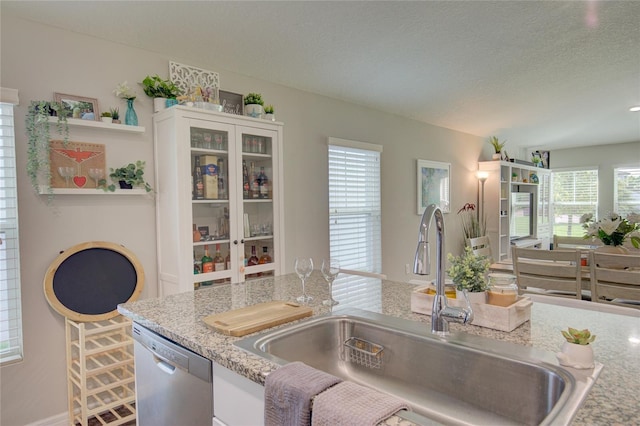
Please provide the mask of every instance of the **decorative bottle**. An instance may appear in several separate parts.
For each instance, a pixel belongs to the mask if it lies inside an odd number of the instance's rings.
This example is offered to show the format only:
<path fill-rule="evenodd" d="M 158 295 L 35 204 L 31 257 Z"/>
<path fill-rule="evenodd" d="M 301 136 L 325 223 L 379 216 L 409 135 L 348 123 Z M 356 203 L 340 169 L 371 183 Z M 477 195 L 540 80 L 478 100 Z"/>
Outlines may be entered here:
<path fill-rule="evenodd" d="M 204 198 L 204 181 L 201 168 L 200 163 L 199 157 L 196 157 L 195 159 L 194 174 L 193 172 L 194 180 L 194 198 L 199 200 Z"/>
<path fill-rule="evenodd" d="M 204 248 L 205 252 L 203 257 L 202 258 L 202 263 L 201 267 L 202 269 L 202 273 L 207 273 L 214 272 L 214 267 L 213 260 L 211 257 L 210 258 L 208 245 L 205 245 Z M 214 282 L 210 281 L 205 281 L 207 282 L 202 282 L 202 285 L 210 285 Z"/>
<path fill-rule="evenodd" d="M 127 109 L 125 115 L 125 123 L 126 125 L 137 126 L 138 124 L 138 118 L 133 105 L 135 98 L 131 98 L 133 99 L 127 99 Z"/>
<path fill-rule="evenodd" d="M 264 171 L 264 167 L 260 167 L 260 172 L 257 179 L 258 180 L 259 190 L 259 197 L 263 199 L 265 199 L 269 198 L 269 191 L 268 189 L 269 185 L 268 178 L 265 173 Z"/>

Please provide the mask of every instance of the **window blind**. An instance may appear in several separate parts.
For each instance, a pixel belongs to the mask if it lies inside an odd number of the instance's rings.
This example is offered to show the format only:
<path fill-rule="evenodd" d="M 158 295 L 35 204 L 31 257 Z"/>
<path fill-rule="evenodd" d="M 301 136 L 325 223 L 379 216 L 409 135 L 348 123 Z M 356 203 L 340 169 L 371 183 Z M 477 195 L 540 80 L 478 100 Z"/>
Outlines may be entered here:
<path fill-rule="evenodd" d="M 587 169 L 556 171 L 552 171 L 553 191 L 553 208 L 554 216 L 553 233 L 560 236 L 584 236 L 584 230 L 580 223 L 580 218 L 583 214 L 590 213 L 597 217 L 598 193 L 598 169 Z"/>
<path fill-rule="evenodd" d="M 636 213 L 640 214 L 640 167 L 621 167 L 619 168 L 614 168 L 614 211 L 624 217 L 631 213 Z"/>
<path fill-rule="evenodd" d="M 14 121 L 13 114 L 13 105 L 9 103 L 0 103 L 0 259 L 0 363 L 22 360 L 22 332 L 20 286 L 20 273 L 16 173 Z"/>
<path fill-rule="evenodd" d="M 380 187 L 380 146 L 330 138 L 328 152 L 330 256 L 339 260 L 341 269 L 377 273 L 381 273 L 381 210 Z"/>

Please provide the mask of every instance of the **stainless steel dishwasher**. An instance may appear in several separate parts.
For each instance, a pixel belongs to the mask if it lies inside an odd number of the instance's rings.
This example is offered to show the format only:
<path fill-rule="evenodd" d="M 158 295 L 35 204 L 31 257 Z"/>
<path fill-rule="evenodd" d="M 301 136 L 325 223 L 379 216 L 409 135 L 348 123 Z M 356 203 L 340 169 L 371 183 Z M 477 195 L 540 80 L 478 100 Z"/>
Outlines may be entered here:
<path fill-rule="evenodd" d="M 198 426 L 211 426 L 213 415 L 212 365 L 211 361 L 133 322 L 133 330 L 135 365 L 137 424 L 141 426 L 181 425 Z"/>

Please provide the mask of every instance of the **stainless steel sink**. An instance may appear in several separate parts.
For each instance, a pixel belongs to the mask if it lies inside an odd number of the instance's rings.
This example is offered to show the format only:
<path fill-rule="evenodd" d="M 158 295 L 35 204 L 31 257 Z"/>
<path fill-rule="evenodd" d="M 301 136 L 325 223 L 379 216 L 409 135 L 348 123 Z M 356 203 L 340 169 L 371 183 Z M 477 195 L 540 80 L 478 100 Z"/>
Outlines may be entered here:
<path fill-rule="evenodd" d="M 401 412 L 401 415 L 417 423 L 472 424 L 485 425 L 530 424 L 569 424 L 600 372 L 600 367 L 593 370 L 571 370 L 558 366 L 554 354 L 527 347 L 461 333 L 452 333 L 444 337 L 431 333 L 426 324 L 355 309 L 345 309 L 328 315 L 316 317 L 302 322 L 237 341 L 237 346 L 281 365 L 295 360 L 348 380 L 386 392 L 404 400 L 410 405 L 413 413 Z"/>

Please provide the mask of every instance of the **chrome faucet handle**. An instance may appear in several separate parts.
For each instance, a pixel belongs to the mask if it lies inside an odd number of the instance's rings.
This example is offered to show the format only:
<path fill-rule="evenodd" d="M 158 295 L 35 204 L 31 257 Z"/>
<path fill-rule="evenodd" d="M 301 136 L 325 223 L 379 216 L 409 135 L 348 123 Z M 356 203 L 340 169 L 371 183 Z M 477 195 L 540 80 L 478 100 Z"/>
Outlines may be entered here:
<path fill-rule="evenodd" d="M 466 307 L 462 308 L 461 309 L 461 310 L 464 314 L 462 319 L 463 319 L 462 323 L 464 324 L 472 322 L 474 317 L 473 310 L 471 306 L 471 304 L 467 294 L 467 289 L 463 289 L 462 293 L 465 301 L 466 303 Z"/>

